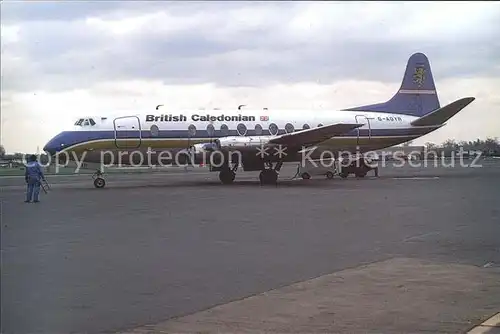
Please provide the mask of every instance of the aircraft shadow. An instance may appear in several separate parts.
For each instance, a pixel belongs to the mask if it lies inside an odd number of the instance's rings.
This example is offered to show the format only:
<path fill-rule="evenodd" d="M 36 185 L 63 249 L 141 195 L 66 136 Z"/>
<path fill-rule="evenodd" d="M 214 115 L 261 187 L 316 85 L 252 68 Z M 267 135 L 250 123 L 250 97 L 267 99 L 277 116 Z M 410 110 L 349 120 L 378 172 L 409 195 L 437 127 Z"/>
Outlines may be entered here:
<path fill-rule="evenodd" d="M 223 184 L 218 180 L 188 180 L 169 182 L 163 182 L 136 184 L 120 184 L 120 181 L 108 182 L 105 188 L 101 189 L 97 189 L 90 185 L 77 185 L 69 187 L 59 188 L 58 191 L 70 191 L 74 190 L 85 191 L 111 191 L 115 189 L 124 190 L 124 189 L 159 188 L 208 188 L 224 188 L 228 189 L 239 188 L 267 188 L 271 189 L 276 188 L 337 188 L 343 187 L 352 188 L 352 182 L 344 182 L 347 180 L 327 180 L 319 179 L 317 180 L 297 180 L 299 181 L 285 180 L 279 181 L 277 185 L 261 185 L 258 180 L 237 180 L 232 184 L 227 185 Z"/>
<path fill-rule="evenodd" d="M 279 188 L 283 189 L 302 188 L 306 189 L 310 188 L 323 189 L 351 189 L 367 182 L 382 181 L 386 182 L 391 181 L 388 185 L 395 181 L 412 178 L 430 181 L 434 178 L 443 180 L 458 179 L 456 180 L 473 179 L 488 179 L 491 174 L 499 175 L 497 170 L 495 173 L 472 173 L 468 172 L 464 173 L 393 173 L 386 175 L 379 175 L 378 177 L 368 176 L 364 178 L 349 177 L 345 179 L 337 178 L 330 180 L 319 178 L 306 180 L 298 179 L 280 179 L 277 185 L 260 185 L 258 179 L 248 180 L 240 180 L 236 179 L 234 183 L 229 185 L 222 184 L 218 179 L 205 179 L 153 180 L 122 180 L 107 180 L 106 188 L 100 189 L 94 188 L 91 182 L 80 182 L 69 186 L 66 184 L 60 187 L 59 184 L 54 184 L 53 189 L 59 191 L 70 191 L 74 190 L 83 191 L 111 191 L 114 189 L 121 189 L 162 188 L 166 189 L 179 188 L 225 188 L 229 189 L 234 188 Z"/>

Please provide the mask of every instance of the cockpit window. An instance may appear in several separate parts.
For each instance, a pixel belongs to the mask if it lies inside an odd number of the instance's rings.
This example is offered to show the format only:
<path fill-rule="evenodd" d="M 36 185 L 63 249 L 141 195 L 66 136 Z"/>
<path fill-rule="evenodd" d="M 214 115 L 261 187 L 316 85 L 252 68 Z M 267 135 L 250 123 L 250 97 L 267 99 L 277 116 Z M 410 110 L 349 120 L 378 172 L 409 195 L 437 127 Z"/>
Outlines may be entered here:
<path fill-rule="evenodd" d="M 97 123 L 91 118 L 88 118 L 84 119 L 82 118 L 75 122 L 74 126 L 93 126 Z"/>

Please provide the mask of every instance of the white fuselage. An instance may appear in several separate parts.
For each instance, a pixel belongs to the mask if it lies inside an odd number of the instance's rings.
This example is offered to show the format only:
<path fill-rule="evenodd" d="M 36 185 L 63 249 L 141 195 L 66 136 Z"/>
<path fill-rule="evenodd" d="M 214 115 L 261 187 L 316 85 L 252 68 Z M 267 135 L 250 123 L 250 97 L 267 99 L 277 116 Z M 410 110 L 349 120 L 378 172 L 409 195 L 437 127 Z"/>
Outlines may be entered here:
<path fill-rule="evenodd" d="M 185 149 L 193 145 L 227 137 L 250 139 L 259 136 L 272 137 L 308 128 L 339 123 L 355 123 L 364 124 L 360 128 L 329 139 L 317 145 L 323 149 L 336 150 L 376 150 L 395 145 L 417 138 L 434 130 L 439 127 L 415 127 L 410 124 L 416 117 L 401 114 L 354 111 L 330 110 L 212 110 L 182 111 L 168 112 L 162 109 L 143 113 L 124 113 L 118 116 L 96 117 L 86 117 L 81 123 L 53 138 L 44 149 L 52 154 L 60 152 L 72 152 L 81 153 L 85 151 L 98 152 L 104 150 L 119 150 L 138 151 L 165 149 Z"/>

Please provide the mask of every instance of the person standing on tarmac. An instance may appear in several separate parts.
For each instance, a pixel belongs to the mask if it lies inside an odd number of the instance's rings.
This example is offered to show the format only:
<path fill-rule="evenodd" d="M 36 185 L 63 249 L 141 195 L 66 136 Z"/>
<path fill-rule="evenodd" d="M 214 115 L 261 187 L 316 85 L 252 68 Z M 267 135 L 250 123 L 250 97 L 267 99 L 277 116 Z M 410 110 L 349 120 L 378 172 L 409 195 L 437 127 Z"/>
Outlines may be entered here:
<path fill-rule="evenodd" d="M 27 184 L 26 200 L 24 201 L 27 203 L 31 202 L 32 198 L 34 203 L 39 203 L 39 196 L 41 184 L 41 180 L 46 180 L 42 168 L 42 166 L 38 163 L 36 155 L 31 155 L 27 164 L 25 168 L 25 180 Z"/>

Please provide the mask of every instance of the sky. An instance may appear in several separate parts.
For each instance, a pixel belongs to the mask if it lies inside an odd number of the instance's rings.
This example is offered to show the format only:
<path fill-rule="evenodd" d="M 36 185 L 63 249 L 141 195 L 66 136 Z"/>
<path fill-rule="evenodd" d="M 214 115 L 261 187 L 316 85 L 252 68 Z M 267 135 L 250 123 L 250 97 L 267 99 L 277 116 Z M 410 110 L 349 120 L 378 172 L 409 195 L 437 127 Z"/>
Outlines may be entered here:
<path fill-rule="evenodd" d="M 169 110 L 180 108 L 232 108 L 245 103 L 247 108 L 302 109 L 306 112 L 321 109 L 339 109 L 386 101 L 399 89 L 408 58 L 415 52 L 423 52 L 429 58 L 441 105 L 466 96 L 474 96 L 477 100 L 448 122 L 445 127 L 414 142 L 419 145 L 428 142 L 441 143 L 447 139 L 464 140 L 500 136 L 500 3 L 496 2 L 306 2 L 195 2 L 98 1 L 92 2 L 25 2 L 3 1 L 1 11 L 1 48 L 2 86 L 0 139 L 7 152 L 35 152 L 52 137 L 72 124 L 80 116 L 153 109 L 160 103 Z"/>

